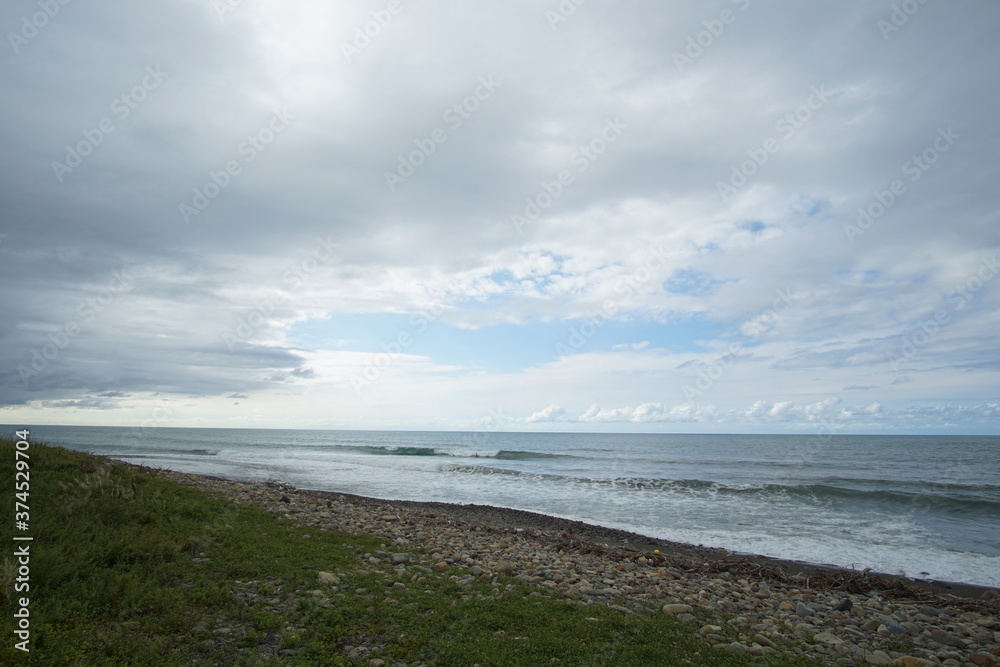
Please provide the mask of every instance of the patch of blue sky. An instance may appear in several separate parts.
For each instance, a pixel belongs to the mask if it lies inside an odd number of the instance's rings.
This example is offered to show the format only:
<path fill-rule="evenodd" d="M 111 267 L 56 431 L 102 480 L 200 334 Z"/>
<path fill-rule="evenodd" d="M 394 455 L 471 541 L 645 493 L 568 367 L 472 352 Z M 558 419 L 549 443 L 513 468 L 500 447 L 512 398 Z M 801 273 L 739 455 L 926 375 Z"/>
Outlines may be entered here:
<path fill-rule="evenodd" d="M 501 372 L 513 372 L 553 361 L 567 353 L 618 352 L 624 349 L 661 349 L 671 352 L 702 351 L 699 341 L 719 336 L 722 327 L 697 317 L 665 324 L 646 320 L 610 321 L 596 326 L 586 318 L 554 321 L 491 325 L 476 329 L 462 328 L 430 317 L 426 314 L 396 314 L 378 313 L 337 315 L 330 318 L 297 323 L 289 332 L 288 343 L 297 348 L 315 350 L 345 350 L 374 354 L 385 352 L 424 356 L 439 364 Z"/>
<path fill-rule="evenodd" d="M 830 208 L 830 202 L 826 199 L 818 199 L 803 194 L 792 206 L 792 211 L 797 214 L 812 217 Z"/>
<path fill-rule="evenodd" d="M 719 286 L 727 281 L 712 278 L 709 274 L 688 269 L 682 269 L 674 272 L 668 280 L 664 282 L 664 288 L 671 293 L 695 296 L 705 296 L 711 294 Z"/>
<path fill-rule="evenodd" d="M 503 270 L 496 271 L 486 277 L 499 285 L 510 283 L 515 281 L 513 273 L 508 269 L 501 269 Z"/>
<path fill-rule="evenodd" d="M 875 282 L 879 280 L 883 277 L 884 273 L 879 270 L 866 270 L 862 275 L 861 280 L 863 284 L 870 284 Z"/>
<path fill-rule="evenodd" d="M 714 242 L 710 242 L 708 243 L 696 246 L 696 247 L 700 254 L 711 256 L 721 254 L 723 251 L 720 245 Z"/>
<path fill-rule="evenodd" d="M 703 351 L 702 341 L 719 337 L 724 331 L 722 326 L 715 322 L 711 322 L 699 316 L 695 316 L 686 319 L 664 323 L 646 320 L 612 321 L 596 329 L 593 335 L 587 336 L 591 329 L 587 319 L 560 321 L 563 334 L 560 342 L 566 345 L 575 332 L 585 338 L 584 345 L 577 351 L 602 352 L 625 348 L 659 350 L 663 350 L 669 353 L 696 352 Z"/>
<path fill-rule="evenodd" d="M 806 216 L 807 215 L 811 217 L 817 215 L 821 212 L 829 208 L 829 202 L 825 200 L 815 200 L 806 212 Z"/>

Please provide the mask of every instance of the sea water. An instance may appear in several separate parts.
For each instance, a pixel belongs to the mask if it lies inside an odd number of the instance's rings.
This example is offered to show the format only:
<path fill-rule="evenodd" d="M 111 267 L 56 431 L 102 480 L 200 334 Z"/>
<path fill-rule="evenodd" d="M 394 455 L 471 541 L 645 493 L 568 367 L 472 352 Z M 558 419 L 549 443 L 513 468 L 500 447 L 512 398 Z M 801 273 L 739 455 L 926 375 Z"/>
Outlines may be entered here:
<path fill-rule="evenodd" d="M 527 510 L 622 529 L 653 537 L 768 556 L 950 581 L 1000 586 L 1000 436 L 667 435 L 340 431 L 302 430 L 133 428 L 41 426 L 30 429 L 34 439 L 144 465 L 242 480 L 283 482 L 302 488 L 342 492 L 391 499 L 483 504 Z"/>

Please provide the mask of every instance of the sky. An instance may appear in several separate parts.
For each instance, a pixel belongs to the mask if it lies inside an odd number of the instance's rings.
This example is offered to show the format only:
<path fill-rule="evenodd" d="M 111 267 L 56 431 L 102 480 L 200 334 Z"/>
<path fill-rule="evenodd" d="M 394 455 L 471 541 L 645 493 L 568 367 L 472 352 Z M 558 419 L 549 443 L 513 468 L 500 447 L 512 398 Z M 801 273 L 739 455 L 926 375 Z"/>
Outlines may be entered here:
<path fill-rule="evenodd" d="M 870 2 L 508 0 L 502 3 L 298 0 L 9 1 L 0 7 L 3 159 L 0 163 L 0 424 L 627 432 L 791 432 L 1000 434 L 1000 207 L 997 197 L 1000 168 L 1000 5 L 986 0 Z"/>

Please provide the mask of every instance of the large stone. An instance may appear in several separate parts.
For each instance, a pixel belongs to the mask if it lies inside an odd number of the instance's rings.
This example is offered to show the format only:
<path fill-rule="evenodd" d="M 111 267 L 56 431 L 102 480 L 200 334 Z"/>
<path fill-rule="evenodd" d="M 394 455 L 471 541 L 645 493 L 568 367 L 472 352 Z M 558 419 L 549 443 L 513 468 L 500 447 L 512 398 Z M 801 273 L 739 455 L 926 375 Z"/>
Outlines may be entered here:
<path fill-rule="evenodd" d="M 806 618 L 812 616 L 815 612 L 812 608 L 802 602 L 798 602 L 795 607 L 795 613 L 802 618 Z"/>
<path fill-rule="evenodd" d="M 967 656 L 968 660 L 981 667 L 990 667 L 998 663 L 998 659 L 991 654 L 983 653 L 973 653 Z"/>
<path fill-rule="evenodd" d="M 739 642 L 733 642 L 729 644 L 717 644 L 712 646 L 714 648 L 736 653 L 745 653 L 749 652 L 749 647 Z"/>
<path fill-rule="evenodd" d="M 959 638 L 945 631 L 938 628 L 931 630 L 930 637 L 931 640 L 939 644 L 956 648 L 963 648 L 966 646 L 966 642 Z"/>
<path fill-rule="evenodd" d="M 339 585 L 340 581 L 338 577 L 332 573 L 326 572 L 318 572 L 318 579 L 320 582 L 327 583 L 333 585 Z"/>
<path fill-rule="evenodd" d="M 684 613 L 689 613 L 694 610 L 690 605 L 684 604 L 668 604 L 663 606 L 663 612 L 665 613 L 674 615 Z"/>
<path fill-rule="evenodd" d="M 514 569 L 510 562 L 503 560 L 497 563 L 494 569 L 497 573 L 510 576 L 514 574 Z"/>
<path fill-rule="evenodd" d="M 853 606 L 853 601 L 848 598 L 844 598 L 837 603 L 833 608 L 834 611 L 845 611 L 850 612 Z"/>
<path fill-rule="evenodd" d="M 829 632 L 820 632 L 813 637 L 814 641 L 830 645 L 844 644 L 843 640 Z"/>
<path fill-rule="evenodd" d="M 907 629 L 900 625 L 895 623 L 886 623 L 884 626 L 889 634 L 896 636 L 900 636 L 908 634 Z"/>
<path fill-rule="evenodd" d="M 390 556 L 390 562 L 395 565 L 400 564 L 404 564 L 409 562 L 410 558 L 409 554 L 405 553 L 391 553 Z"/>
<path fill-rule="evenodd" d="M 889 655 L 881 650 L 879 650 L 872 652 L 865 652 L 865 659 L 868 664 L 873 665 L 877 665 L 891 667 L 893 662 Z"/>

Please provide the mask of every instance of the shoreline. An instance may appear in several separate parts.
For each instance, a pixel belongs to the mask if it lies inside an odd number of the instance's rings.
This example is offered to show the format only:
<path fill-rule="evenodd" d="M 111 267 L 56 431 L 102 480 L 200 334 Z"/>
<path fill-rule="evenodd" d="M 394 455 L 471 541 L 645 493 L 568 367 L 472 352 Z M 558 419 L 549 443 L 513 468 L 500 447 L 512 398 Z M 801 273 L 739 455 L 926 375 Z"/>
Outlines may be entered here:
<path fill-rule="evenodd" d="M 547 540 L 554 544 L 569 544 L 585 550 L 618 551 L 655 558 L 658 549 L 663 558 L 701 573 L 739 573 L 773 581 L 800 583 L 803 579 L 811 586 L 859 593 L 875 590 L 893 597 L 931 596 L 945 601 L 964 600 L 975 606 L 984 605 L 993 612 L 1000 610 L 1000 604 L 984 603 L 983 596 L 989 592 L 1000 593 L 996 587 L 960 582 L 916 578 L 903 575 L 856 569 L 837 565 L 807 562 L 672 541 L 590 523 L 531 511 L 497 506 L 443 502 L 386 499 L 341 492 L 299 488 L 286 484 L 233 479 L 194 473 L 181 473 L 164 469 L 153 469 L 172 474 L 228 483 L 274 487 L 322 499 L 345 499 L 354 505 L 395 510 L 405 508 L 415 512 L 445 515 L 451 523 L 485 524 L 517 533 L 530 531 L 531 538 Z"/>

